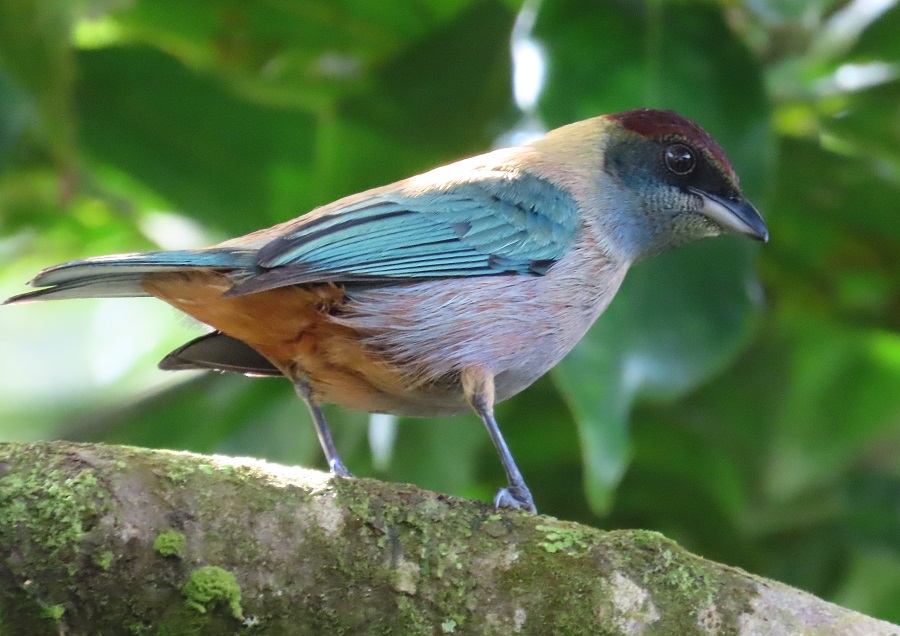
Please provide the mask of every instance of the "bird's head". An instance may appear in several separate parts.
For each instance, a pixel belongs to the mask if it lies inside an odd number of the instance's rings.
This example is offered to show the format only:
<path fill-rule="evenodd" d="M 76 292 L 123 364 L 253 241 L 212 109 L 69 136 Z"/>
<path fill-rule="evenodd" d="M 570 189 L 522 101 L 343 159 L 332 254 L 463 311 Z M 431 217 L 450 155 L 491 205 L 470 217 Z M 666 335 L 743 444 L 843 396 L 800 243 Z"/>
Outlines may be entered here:
<path fill-rule="evenodd" d="M 741 193 L 736 175 L 723 151 L 713 138 L 696 124 L 672 111 L 638 109 L 598 118 L 604 133 L 592 142 L 602 144 L 601 170 L 593 173 L 598 177 L 598 209 L 604 218 L 599 219 L 611 247 L 635 260 L 699 238 L 726 233 L 737 233 L 762 241 L 768 241 L 768 231 L 760 215 Z"/>

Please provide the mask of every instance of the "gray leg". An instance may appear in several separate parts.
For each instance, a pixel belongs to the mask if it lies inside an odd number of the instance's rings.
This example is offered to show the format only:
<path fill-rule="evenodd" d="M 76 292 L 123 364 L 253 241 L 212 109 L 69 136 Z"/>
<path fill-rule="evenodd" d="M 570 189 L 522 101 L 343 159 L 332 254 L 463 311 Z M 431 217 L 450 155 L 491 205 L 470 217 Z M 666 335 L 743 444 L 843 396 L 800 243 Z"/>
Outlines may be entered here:
<path fill-rule="evenodd" d="M 520 472 L 502 435 L 493 413 L 494 390 L 493 375 L 481 368 L 471 368 L 465 370 L 462 375 L 463 390 L 472 408 L 482 420 L 498 453 L 508 480 L 508 487 L 499 489 L 494 499 L 494 507 L 501 508 L 521 509 L 536 514 L 533 498 Z"/>
<path fill-rule="evenodd" d="M 309 386 L 300 380 L 294 380 L 293 383 L 296 391 L 308 406 L 314 423 L 317 435 L 330 469 L 334 475 L 346 477 L 352 476 L 341 460 L 335 446 L 321 406 L 313 400 Z"/>

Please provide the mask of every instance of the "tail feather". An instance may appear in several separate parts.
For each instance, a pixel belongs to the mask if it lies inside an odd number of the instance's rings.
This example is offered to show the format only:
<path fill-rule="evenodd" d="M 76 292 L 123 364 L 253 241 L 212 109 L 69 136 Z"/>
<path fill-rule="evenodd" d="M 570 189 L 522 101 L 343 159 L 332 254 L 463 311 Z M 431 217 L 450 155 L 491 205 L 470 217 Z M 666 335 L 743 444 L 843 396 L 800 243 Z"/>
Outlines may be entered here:
<path fill-rule="evenodd" d="M 223 249 L 213 250 L 192 250 L 149 252 L 95 257 L 63 263 L 47 269 L 36 276 L 29 284 L 33 286 L 50 286 L 87 278 L 108 275 L 124 275 L 154 273 L 183 269 L 206 268 L 216 268 L 231 269 L 255 266 L 255 252 L 243 250 Z"/>
<path fill-rule="evenodd" d="M 148 296 L 141 286 L 144 274 L 129 276 L 103 276 L 85 280 L 70 281 L 42 289 L 17 295 L 6 300 L 2 304 L 15 304 L 48 300 L 74 299 L 81 298 L 115 298 Z"/>
<path fill-rule="evenodd" d="M 267 377 L 282 376 L 281 372 L 268 360 L 245 343 L 220 332 L 212 332 L 190 341 L 169 354 L 158 364 L 161 370 L 195 370 L 199 369 L 239 373 L 251 376 Z"/>
<path fill-rule="evenodd" d="M 11 297 L 4 304 L 56 299 L 146 296 L 141 284 L 147 274 L 171 272 L 198 269 L 231 269 L 255 271 L 255 251 L 222 248 L 204 250 L 166 251 L 116 255 L 91 258 L 68 262 L 46 269 L 29 282 L 29 286 L 45 288 Z"/>

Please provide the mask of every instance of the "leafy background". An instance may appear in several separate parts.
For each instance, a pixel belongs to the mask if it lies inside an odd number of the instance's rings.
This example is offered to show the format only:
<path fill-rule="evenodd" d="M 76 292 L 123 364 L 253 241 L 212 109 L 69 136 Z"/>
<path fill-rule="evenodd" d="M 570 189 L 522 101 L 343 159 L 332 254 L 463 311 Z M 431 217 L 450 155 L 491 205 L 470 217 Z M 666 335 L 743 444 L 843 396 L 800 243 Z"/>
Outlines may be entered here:
<path fill-rule="evenodd" d="M 748 194 L 767 217 L 773 241 L 762 247 L 731 237 L 707 241 L 640 264 L 586 340 L 550 375 L 499 409 L 499 419 L 542 512 L 601 526 L 658 529 L 699 554 L 793 584 L 861 611 L 900 623 L 900 10 L 893 0 L 618 1 L 420 0 L 382 4 L 367 0 L 29 0 L 0 0 L 0 295 L 12 295 L 39 269 L 63 260 L 105 253 L 205 245 L 295 216 L 317 205 L 576 119 L 641 106 L 674 108 L 702 123 L 728 150 Z M 75 439 L 259 456 L 282 462 L 323 466 L 308 416 L 285 381 L 158 372 L 154 362 L 200 330 L 159 302 L 131 299 L 26 305 L 0 310 L 0 440 Z M 331 409 L 337 442 L 353 472 L 488 500 L 503 479 L 493 449 L 475 417 L 399 422 Z"/>

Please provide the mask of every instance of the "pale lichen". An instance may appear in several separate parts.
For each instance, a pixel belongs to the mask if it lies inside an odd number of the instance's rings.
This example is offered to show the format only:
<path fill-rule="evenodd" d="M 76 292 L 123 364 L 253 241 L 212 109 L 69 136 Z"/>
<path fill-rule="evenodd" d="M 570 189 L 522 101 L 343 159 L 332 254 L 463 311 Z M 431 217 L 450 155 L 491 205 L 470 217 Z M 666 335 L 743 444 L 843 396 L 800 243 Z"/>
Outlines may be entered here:
<path fill-rule="evenodd" d="M 520 633 L 525 624 L 528 614 L 524 607 L 515 607 L 513 614 L 513 629 L 515 633 Z"/>
<path fill-rule="evenodd" d="M 707 606 L 699 610 L 697 614 L 697 626 L 706 634 L 710 636 L 714 636 L 720 633 L 722 628 L 722 617 L 715 603 L 709 603 Z"/>
<path fill-rule="evenodd" d="M 340 533 L 344 522 L 344 513 L 342 509 L 332 497 L 317 499 L 317 505 L 315 509 L 317 525 L 329 536 L 334 536 Z"/>
<path fill-rule="evenodd" d="M 415 563 L 401 558 L 394 569 L 393 575 L 391 581 L 393 589 L 399 592 L 412 595 L 416 593 L 419 576 L 419 566 Z"/>
<path fill-rule="evenodd" d="M 606 585 L 613 609 L 610 621 L 617 629 L 626 634 L 643 633 L 647 627 L 660 619 L 659 613 L 653 602 L 649 591 L 635 583 L 631 579 L 616 571 Z"/>

